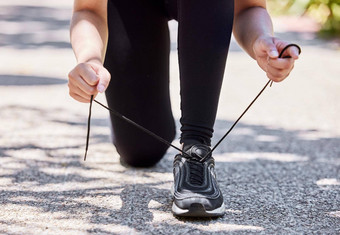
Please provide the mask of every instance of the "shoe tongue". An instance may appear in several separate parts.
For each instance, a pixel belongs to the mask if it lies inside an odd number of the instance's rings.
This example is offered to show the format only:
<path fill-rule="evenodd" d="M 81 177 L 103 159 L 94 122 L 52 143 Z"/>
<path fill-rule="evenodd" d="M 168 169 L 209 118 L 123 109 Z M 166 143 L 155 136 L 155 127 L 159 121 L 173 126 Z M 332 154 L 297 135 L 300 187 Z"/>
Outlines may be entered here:
<path fill-rule="evenodd" d="M 187 152 L 190 156 L 198 160 L 199 160 L 206 156 L 206 155 L 210 150 L 211 149 L 207 146 L 202 144 L 195 144 L 197 145 L 193 145 Z"/>

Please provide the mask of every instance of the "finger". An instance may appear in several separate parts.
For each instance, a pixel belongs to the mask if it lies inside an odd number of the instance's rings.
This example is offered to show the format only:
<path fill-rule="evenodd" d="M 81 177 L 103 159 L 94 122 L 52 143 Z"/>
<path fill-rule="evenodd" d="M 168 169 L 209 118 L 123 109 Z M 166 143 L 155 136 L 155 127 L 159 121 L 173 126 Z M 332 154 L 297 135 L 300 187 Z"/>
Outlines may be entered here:
<path fill-rule="evenodd" d="M 107 88 L 110 82 L 111 76 L 109 72 L 103 67 L 98 71 L 99 81 L 97 87 L 97 91 L 101 93 L 103 93 Z"/>
<path fill-rule="evenodd" d="M 275 82 L 280 82 L 284 80 L 284 78 L 278 77 L 268 72 L 267 73 L 267 77 L 271 80 Z"/>
<path fill-rule="evenodd" d="M 90 102 L 90 98 L 88 99 L 81 96 L 75 93 L 71 92 L 69 93 L 72 98 L 80 102 L 84 103 L 88 103 Z"/>
<path fill-rule="evenodd" d="M 300 50 L 301 49 L 294 45 L 296 44 L 290 44 L 292 43 L 276 38 L 274 38 L 274 42 L 280 52 L 289 45 L 290 45 L 284 52 L 282 56 L 282 58 L 286 58 L 290 57 L 296 60 L 297 59 L 299 58 Z"/>
<path fill-rule="evenodd" d="M 263 39 L 261 45 L 264 51 L 265 50 L 267 54 L 270 58 L 278 58 L 279 54 L 277 48 L 272 39 L 273 38 L 265 38 L 267 39 Z"/>
<path fill-rule="evenodd" d="M 283 59 L 277 58 L 279 59 L 269 59 L 268 62 L 268 66 L 272 67 L 276 69 L 284 69 L 288 70 L 292 69 L 292 68 L 294 64 L 294 60 L 293 58 L 289 58 Z"/>
<path fill-rule="evenodd" d="M 78 88 L 77 84 L 69 83 L 68 85 L 70 92 L 74 93 L 86 99 L 90 99 L 91 95 L 97 96 L 97 92 L 93 93 L 94 94 L 89 94 L 85 92 L 79 87 Z"/>
<path fill-rule="evenodd" d="M 290 71 L 291 70 L 286 70 L 276 69 L 272 67 L 269 66 L 267 69 L 267 74 L 268 78 L 276 82 L 279 82 L 283 80 L 289 75 Z"/>
<path fill-rule="evenodd" d="M 288 48 L 284 54 L 288 54 L 286 55 L 294 59 L 295 60 L 297 60 L 299 57 L 299 50 L 296 46 L 292 46 Z"/>
<path fill-rule="evenodd" d="M 260 57 L 264 57 L 268 56 L 271 58 L 277 58 L 279 55 L 277 48 L 274 41 L 275 39 L 275 38 L 265 36 L 267 37 L 262 37 L 255 41 L 254 46 L 254 51 L 256 55 Z"/>
<path fill-rule="evenodd" d="M 81 90 L 77 87 L 76 87 L 72 84 L 70 83 L 68 84 L 69 88 L 69 95 L 76 100 L 81 102 L 85 102 L 89 101 L 91 96 L 89 95 L 88 95 Z"/>
<path fill-rule="evenodd" d="M 73 85 L 74 87 L 78 87 L 79 88 L 84 92 L 89 95 L 96 93 L 96 89 L 95 86 L 92 86 L 90 85 L 81 78 L 80 76 L 72 74 L 69 80 L 69 83 Z"/>
<path fill-rule="evenodd" d="M 94 70 L 90 65 L 86 64 L 82 63 L 84 64 L 79 64 L 76 68 L 76 69 L 80 76 L 87 84 L 92 85 L 92 86 L 97 85 L 99 79 L 96 72 Z"/>

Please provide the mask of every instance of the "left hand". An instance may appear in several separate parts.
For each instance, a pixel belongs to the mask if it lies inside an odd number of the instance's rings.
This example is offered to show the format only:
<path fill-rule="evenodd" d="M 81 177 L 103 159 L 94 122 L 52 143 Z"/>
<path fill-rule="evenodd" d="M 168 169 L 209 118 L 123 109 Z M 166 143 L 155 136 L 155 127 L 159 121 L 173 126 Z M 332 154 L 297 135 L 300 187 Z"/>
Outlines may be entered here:
<path fill-rule="evenodd" d="M 286 51 L 281 58 L 278 58 L 279 54 L 285 46 L 289 44 L 289 43 L 274 37 L 268 36 L 260 36 L 254 43 L 253 48 L 256 60 L 258 64 L 266 73 L 269 79 L 275 82 L 280 82 L 287 78 L 291 71 L 294 67 L 294 63 L 299 57 L 299 52 L 298 48 L 294 47 L 289 47 Z M 282 58 L 288 56 L 292 58 Z"/>

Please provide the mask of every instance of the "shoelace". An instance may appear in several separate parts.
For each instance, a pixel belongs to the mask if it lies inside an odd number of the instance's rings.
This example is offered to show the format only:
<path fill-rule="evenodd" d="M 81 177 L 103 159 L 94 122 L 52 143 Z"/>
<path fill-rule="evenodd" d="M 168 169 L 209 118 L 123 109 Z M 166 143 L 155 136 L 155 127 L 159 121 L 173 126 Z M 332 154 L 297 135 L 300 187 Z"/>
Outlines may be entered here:
<path fill-rule="evenodd" d="M 197 144 L 192 146 L 187 150 L 185 151 L 192 157 L 189 159 L 187 159 L 186 163 L 188 164 L 189 170 L 189 181 L 192 185 L 196 185 L 199 186 L 203 184 L 205 177 L 204 178 L 205 165 L 204 167 L 205 163 L 200 160 L 210 151 L 210 148 L 204 145 Z M 211 155 L 207 158 L 207 159 L 211 157 Z"/>
<path fill-rule="evenodd" d="M 119 118 L 124 120 L 139 129 L 162 142 L 170 147 L 172 147 L 177 150 L 181 153 L 186 157 L 190 159 L 191 157 L 190 155 L 183 151 L 179 148 L 175 146 L 168 141 L 140 125 L 116 111 L 108 107 L 94 99 L 92 94 L 90 102 L 88 119 L 86 144 L 84 158 L 84 162 L 86 159 L 88 150 L 90 133 L 90 127 L 91 115 L 92 105 L 93 101 L 100 105 L 111 112 L 114 115 Z M 244 115 L 254 103 L 267 87 L 268 85 L 272 86 L 273 81 L 269 80 L 258 94 L 234 123 L 226 133 L 215 145 L 199 162 L 203 162 L 207 160 L 212 153 L 219 145 L 229 134 Z M 301 48 L 296 44 L 289 44 L 283 48 L 278 57 L 281 58 L 286 50 L 290 47 L 295 46 L 299 51 L 299 55 L 301 52 Z M 290 58 L 290 56 L 286 56 L 285 58 Z"/>
<path fill-rule="evenodd" d="M 190 183 L 194 185 L 202 185 L 203 181 L 204 181 L 204 172 L 203 174 L 204 169 L 203 164 L 205 163 L 198 162 L 194 162 L 188 161 L 189 171 L 190 172 L 189 179 Z"/>

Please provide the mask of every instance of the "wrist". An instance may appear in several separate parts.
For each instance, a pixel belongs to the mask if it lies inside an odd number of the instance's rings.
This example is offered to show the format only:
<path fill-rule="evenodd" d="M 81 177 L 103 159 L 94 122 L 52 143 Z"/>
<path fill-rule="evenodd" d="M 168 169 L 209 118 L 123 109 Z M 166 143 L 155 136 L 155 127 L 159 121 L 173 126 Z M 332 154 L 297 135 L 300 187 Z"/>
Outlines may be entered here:
<path fill-rule="evenodd" d="M 93 57 L 92 57 L 90 58 L 79 59 L 77 60 L 78 64 L 83 63 L 88 63 L 92 64 L 101 65 L 102 67 L 103 63 L 102 61 L 101 58 Z"/>
<path fill-rule="evenodd" d="M 103 57 L 101 51 L 101 49 L 92 45 L 90 45 L 87 43 L 81 43 L 83 44 L 78 44 L 76 45 L 78 46 L 74 47 L 74 51 L 77 61 L 78 65 L 80 63 L 87 63 L 89 62 L 103 65 Z"/>
<path fill-rule="evenodd" d="M 103 64 L 102 60 L 99 58 L 91 58 L 85 62 L 95 64 L 102 66 Z"/>

